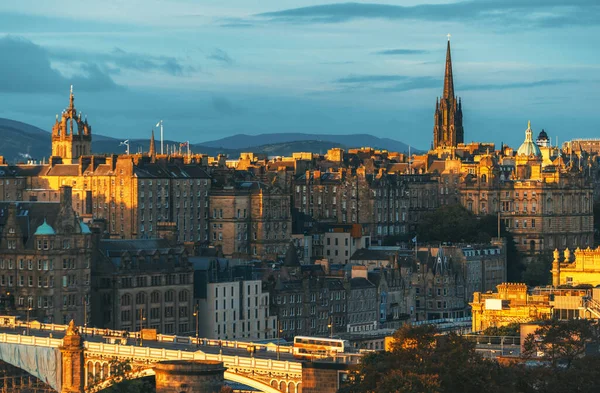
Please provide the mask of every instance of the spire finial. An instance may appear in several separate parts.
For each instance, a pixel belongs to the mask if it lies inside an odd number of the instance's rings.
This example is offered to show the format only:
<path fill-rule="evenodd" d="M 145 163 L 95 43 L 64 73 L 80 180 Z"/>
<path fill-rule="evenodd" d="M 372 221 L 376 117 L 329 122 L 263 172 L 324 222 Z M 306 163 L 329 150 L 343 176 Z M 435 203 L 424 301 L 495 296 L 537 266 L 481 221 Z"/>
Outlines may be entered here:
<path fill-rule="evenodd" d="M 447 54 L 446 58 L 445 71 L 444 85 L 443 98 L 446 99 L 454 99 L 453 75 L 452 68 L 450 42 L 448 39 L 447 50 Z"/>
<path fill-rule="evenodd" d="M 531 129 L 531 123 L 529 119 L 528 122 L 528 129 Z"/>
<path fill-rule="evenodd" d="M 449 32 L 447 35 L 448 41 L 450 41 L 451 35 Z"/>

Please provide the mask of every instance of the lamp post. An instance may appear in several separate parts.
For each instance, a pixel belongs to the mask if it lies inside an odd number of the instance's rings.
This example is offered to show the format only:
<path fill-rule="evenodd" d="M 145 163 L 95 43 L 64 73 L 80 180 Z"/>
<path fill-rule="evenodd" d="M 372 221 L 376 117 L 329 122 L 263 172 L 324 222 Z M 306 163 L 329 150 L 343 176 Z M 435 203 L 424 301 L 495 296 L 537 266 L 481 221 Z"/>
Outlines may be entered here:
<path fill-rule="evenodd" d="M 196 329 L 195 333 L 196 337 L 196 347 L 199 347 L 199 318 L 198 303 L 196 303 L 195 308 L 193 315 L 196 319 Z"/>
<path fill-rule="evenodd" d="M 30 333 L 30 311 L 33 309 L 29 306 L 28 305 L 27 312 L 27 327 L 26 332 L 28 336 Z"/>
<path fill-rule="evenodd" d="M 280 360 L 280 336 L 282 332 L 281 325 L 281 321 L 278 321 L 277 336 L 277 348 L 276 346 L 277 352 L 277 360 Z"/>
<path fill-rule="evenodd" d="M 143 316 L 143 308 L 140 308 L 140 319 L 139 336 L 139 340 L 140 346 L 143 346 L 143 338 L 142 336 L 143 322 L 145 318 Z"/>
<path fill-rule="evenodd" d="M 329 322 L 328 327 L 330 331 L 330 338 L 334 337 L 333 336 L 333 325 L 332 318 L 330 315 L 329 320 Z"/>

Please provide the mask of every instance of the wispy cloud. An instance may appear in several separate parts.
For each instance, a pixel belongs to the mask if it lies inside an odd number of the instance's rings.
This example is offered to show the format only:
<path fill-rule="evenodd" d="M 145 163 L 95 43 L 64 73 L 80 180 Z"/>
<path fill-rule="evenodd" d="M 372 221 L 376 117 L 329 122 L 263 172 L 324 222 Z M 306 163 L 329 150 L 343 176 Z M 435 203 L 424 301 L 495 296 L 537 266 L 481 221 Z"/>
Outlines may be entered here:
<path fill-rule="evenodd" d="M 231 65 L 235 62 L 234 61 L 227 52 L 219 48 L 215 48 L 214 50 L 207 58 L 221 63 L 227 65 Z"/>
<path fill-rule="evenodd" d="M 446 4 L 424 4 L 412 6 L 405 6 L 371 3 L 345 3 L 327 4 L 296 8 L 258 14 L 257 16 L 273 22 L 296 23 L 339 23 L 357 19 L 417 20 L 424 21 L 485 22 L 497 22 L 523 25 L 526 23 L 549 28 L 570 25 L 600 25 L 600 5 L 597 0 L 530 0 L 526 1 L 518 0 L 468 0 Z"/>
<path fill-rule="evenodd" d="M 168 74 L 174 76 L 181 76 L 190 74 L 199 70 L 199 66 L 186 65 L 176 58 L 168 56 L 152 55 L 144 53 L 129 52 L 117 47 L 110 52 L 106 53 L 92 53 L 83 51 L 77 52 L 69 52 L 62 50 L 52 50 L 49 54 L 51 58 L 55 60 L 71 62 L 76 61 L 92 60 L 98 64 L 102 65 L 108 73 L 119 73 L 122 69 L 126 69 L 144 72 L 158 72 Z"/>
<path fill-rule="evenodd" d="M 389 49 L 387 50 L 383 50 L 374 52 L 374 54 L 379 55 L 410 55 L 425 54 L 430 52 L 426 50 L 414 49 Z"/>
<path fill-rule="evenodd" d="M 530 88 L 546 86 L 553 86 L 558 85 L 579 83 L 579 80 L 569 79 L 546 79 L 548 80 L 543 80 L 528 82 L 517 82 L 501 84 L 480 84 L 466 85 L 461 87 L 461 89 L 466 91 L 471 90 L 504 90 L 509 89 Z"/>
<path fill-rule="evenodd" d="M 333 81 L 335 83 L 343 86 L 343 90 L 367 90 L 381 92 L 400 92 L 430 88 L 440 87 L 442 83 L 440 79 L 427 76 L 386 75 L 351 75 L 346 77 L 340 78 Z"/>
<path fill-rule="evenodd" d="M 0 51 L 3 55 L 3 59 L 0 63 L 0 91 L 28 93 L 55 92 L 67 90 L 70 84 L 76 85 L 78 89 L 88 91 L 95 91 L 112 90 L 120 88 L 104 70 L 97 64 L 91 61 L 80 63 L 74 74 L 68 77 L 64 75 L 59 71 L 51 66 L 51 57 L 46 49 L 28 40 L 18 37 L 7 36 L 0 39 Z"/>

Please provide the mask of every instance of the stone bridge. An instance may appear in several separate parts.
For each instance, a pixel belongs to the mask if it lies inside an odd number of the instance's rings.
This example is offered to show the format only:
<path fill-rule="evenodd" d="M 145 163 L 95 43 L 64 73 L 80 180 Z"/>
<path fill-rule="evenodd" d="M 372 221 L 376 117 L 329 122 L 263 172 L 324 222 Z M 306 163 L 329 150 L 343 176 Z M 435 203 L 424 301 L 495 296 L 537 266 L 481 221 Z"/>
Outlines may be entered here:
<path fill-rule="evenodd" d="M 72 326 L 52 325 L 51 328 L 42 326 L 46 331 L 36 331 L 28 335 L 20 335 L 16 331 L 0 332 L 0 359 L 26 371 L 53 387 L 58 392 L 65 393 L 80 392 L 93 386 L 102 387 L 111 379 L 110 363 L 115 359 L 130 361 L 133 368 L 132 377 L 140 377 L 154 375 L 153 365 L 157 362 L 168 360 L 209 360 L 222 362 L 227 369 L 225 373 L 226 380 L 242 384 L 266 393 L 293 393 L 302 392 L 302 363 L 294 360 L 281 361 L 269 358 L 259 358 L 249 355 L 246 349 L 252 343 L 236 342 L 218 342 L 220 353 L 211 353 L 201 350 L 199 346 L 190 345 L 183 349 L 172 349 L 156 347 L 135 345 L 109 344 L 102 342 L 86 341 Z M 167 337 L 167 341 L 172 338 L 173 342 L 187 340 L 191 344 L 192 338 Z M 65 335 L 62 339 L 50 337 L 52 332 L 56 336 Z M 262 356 L 280 356 L 274 353 Z M 289 348 L 280 347 L 284 351 L 289 352 Z M 123 332 L 115 332 L 116 338 Z M 229 354 L 223 354 L 223 348 L 227 350 Z M 209 343 L 206 339 L 202 343 Z"/>

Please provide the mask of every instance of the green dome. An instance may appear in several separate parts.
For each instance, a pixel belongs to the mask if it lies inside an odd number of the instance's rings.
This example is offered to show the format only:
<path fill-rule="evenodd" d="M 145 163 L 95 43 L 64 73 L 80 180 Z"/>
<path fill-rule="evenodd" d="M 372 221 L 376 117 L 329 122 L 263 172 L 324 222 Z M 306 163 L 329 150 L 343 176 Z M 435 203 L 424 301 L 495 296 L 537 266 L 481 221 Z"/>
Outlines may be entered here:
<path fill-rule="evenodd" d="M 56 234 L 53 228 L 48 224 L 47 223 L 45 218 L 44 221 L 36 230 L 34 234 L 34 235 L 38 235 L 42 236 L 47 235 L 54 235 Z"/>
<path fill-rule="evenodd" d="M 82 235 L 83 234 L 90 234 L 92 233 L 89 227 L 82 221 L 80 221 L 80 226 Z"/>

